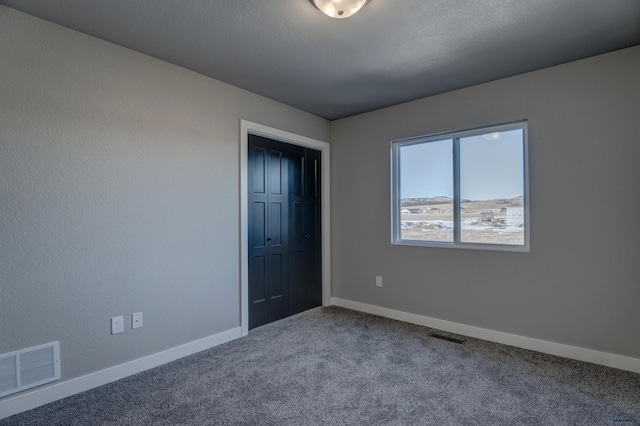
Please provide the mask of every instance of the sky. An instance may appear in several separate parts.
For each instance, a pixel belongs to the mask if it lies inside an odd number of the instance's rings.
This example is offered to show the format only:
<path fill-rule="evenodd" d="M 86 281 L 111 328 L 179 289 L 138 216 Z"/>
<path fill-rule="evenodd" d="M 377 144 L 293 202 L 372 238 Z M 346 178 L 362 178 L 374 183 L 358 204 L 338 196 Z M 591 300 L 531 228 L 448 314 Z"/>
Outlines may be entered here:
<path fill-rule="evenodd" d="M 509 198 L 523 195 L 524 179 L 522 156 L 523 152 L 522 129 L 517 129 L 498 133 L 460 138 L 461 192 L 461 199 L 478 200 Z M 443 196 L 453 197 L 453 167 L 452 138 L 439 141 L 404 146 L 400 147 L 401 174 L 401 183 L 400 198 L 413 198 Z"/>

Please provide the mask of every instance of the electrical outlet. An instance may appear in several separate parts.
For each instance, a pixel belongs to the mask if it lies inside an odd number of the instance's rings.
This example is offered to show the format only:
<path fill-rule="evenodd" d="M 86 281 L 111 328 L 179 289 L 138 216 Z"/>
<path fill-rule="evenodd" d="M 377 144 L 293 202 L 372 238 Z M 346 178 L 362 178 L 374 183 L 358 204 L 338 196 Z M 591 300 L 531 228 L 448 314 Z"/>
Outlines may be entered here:
<path fill-rule="evenodd" d="M 383 285 L 383 281 L 382 276 L 376 276 L 376 286 L 378 287 L 382 287 Z"/>
<path fill-rule="evenodd" d="M 141 312 L 136 312 L 138 313 L 133 313 L 131 317 L 132 317 L 131 324 L 132 329 L 142 328 L 143 324 L 143 313 Z"/>
<path fill-rule="evenodd" d="M 124 331 L 124 320 L 123 316 L 117 316 L 119 317 L 115 317 L 111 318 L 111 333 L 112 335 L 125 332 Z"/>

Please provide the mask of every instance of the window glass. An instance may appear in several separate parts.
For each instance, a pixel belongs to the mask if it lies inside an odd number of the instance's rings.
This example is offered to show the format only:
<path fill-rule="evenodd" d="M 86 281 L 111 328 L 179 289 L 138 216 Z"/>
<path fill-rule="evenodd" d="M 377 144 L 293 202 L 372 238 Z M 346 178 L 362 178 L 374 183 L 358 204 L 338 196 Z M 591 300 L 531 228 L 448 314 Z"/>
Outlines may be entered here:
<path fill-rule="evenodd" d="M 401 238 L 410 240 L 445 241 L 452 242 L 454 237 L 453 232 L 454 209 L 453 202 L 453 139 L 447 139 L 438 141 L 402 146 L 400 150 L 400 161 L 402 165 L 400 180 L 400 215 L 401 221 L 400 228 Z"/>
<path fill-rule="evenodd" d="M 460 183 L 461 241 L 472 243 L 503 244 L 524 245 L 523 215 L 524 193 L 523 134 L 522 128 L 501 132 L 494 132 L 460 138 Z"/>

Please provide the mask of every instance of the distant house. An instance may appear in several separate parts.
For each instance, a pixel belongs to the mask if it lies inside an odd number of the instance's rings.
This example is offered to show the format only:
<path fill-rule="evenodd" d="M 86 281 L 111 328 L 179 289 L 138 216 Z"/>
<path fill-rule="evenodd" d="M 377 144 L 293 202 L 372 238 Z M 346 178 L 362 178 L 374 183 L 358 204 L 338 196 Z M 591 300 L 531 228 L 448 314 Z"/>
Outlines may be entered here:
<path fill-rule="evenodd" d="M 524 207 L 508 207 L 506 214 L 506 226 L 524 226 Z"/>
<path fill-rule="evenodd" d="M 493 211 L 488 211 L 490 212 L 481 212 L 480 215 L 480 220 L 483 222 L 493 222 L 494 218 L 494 214 Z"/>

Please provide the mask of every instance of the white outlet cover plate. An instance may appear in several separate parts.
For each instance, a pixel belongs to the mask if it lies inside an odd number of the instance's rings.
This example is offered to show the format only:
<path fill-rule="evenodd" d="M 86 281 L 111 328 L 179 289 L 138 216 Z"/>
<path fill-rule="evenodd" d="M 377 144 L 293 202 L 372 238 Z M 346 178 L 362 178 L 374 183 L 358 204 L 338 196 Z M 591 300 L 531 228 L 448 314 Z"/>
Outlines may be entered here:
<path fill-rule="evenodd" d="M 124 320 L 123 316 L 117 316 L 119 317 L 115 317 L 111 318 L 111 334 L 116 334 L 123 333 L 124 331 Z"/>

